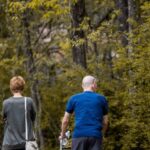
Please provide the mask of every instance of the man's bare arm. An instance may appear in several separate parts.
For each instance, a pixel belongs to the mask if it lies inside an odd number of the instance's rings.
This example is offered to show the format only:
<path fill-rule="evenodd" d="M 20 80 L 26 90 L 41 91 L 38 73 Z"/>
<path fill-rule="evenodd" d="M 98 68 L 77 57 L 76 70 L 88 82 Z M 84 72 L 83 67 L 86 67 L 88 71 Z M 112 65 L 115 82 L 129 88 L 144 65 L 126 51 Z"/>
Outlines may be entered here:
<path fill-rule="evenodd" d="M 108 115 L 104 115 L 103 118 L 103 130 L 104 134 L 108 131 L 108 127 L 109 123 L 108 119 Z"/>
<path fill-rule="evenodd" d="M 71 115 L 67 112 L 66 111 L 62 121 L 61 130 L 61 134 L 60 137 L 61 135 L 60 139 L 61 138 L 65 137 L 65 133 L 68 126 L 70 116 Z"/>

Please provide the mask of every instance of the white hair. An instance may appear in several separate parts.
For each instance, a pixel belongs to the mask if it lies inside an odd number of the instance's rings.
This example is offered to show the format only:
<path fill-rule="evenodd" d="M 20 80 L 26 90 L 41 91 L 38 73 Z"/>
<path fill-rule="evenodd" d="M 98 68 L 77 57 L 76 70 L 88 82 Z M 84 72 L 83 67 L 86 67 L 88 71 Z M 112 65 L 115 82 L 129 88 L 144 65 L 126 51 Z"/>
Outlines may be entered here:
<path fill-rule="evenodd" d="M 96 83 L 96 78 L 92 76 L 88 75 L 89 76 L 85 76 L 82 81 L 82 87 L 85 88 L 90 87 L 95 81 Z"/>

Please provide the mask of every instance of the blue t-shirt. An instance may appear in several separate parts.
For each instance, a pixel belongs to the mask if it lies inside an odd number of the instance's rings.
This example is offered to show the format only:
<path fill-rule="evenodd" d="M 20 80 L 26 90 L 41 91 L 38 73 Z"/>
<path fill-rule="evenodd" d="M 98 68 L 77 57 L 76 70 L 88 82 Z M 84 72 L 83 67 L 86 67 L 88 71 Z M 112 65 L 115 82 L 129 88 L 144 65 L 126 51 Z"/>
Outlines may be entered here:
<path fill-rule="evenodd" d="M 74 111 L 75 117 L 75 126 L 73 136 L 73 138 L 86 137 L 92 137 L 101 138 L 102 136 L 102 131 L 101 133 L 102 127 L 103 116 L 107 114 L 108 112 L 108 104 L 105 97 L 101 95 L 94 92 L 89 91 L 85 91 L 85 92 L 74 95 L 70 98 L 67 104 L 66 112 L 71 113 L 73 113 Z"/>

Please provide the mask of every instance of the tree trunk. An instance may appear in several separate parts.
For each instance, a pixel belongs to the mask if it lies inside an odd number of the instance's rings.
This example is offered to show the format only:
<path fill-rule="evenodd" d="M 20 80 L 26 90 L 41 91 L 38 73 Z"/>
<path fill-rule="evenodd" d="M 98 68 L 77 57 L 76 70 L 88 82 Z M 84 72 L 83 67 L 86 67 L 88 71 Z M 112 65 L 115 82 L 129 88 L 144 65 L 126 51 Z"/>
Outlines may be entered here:
<path fill-rule="evenodd" d="M 113 63 L 112 50 L 108 48 L 107 51 L 106 49 L 103 55 L 103 62 L 108 66 L 109 70 L 107 76 L 111 81 L 114 77 L 113 70 Z"/>
<path fill-rule="evenodd" d="M 84 68 L 88 67 L 87 66 L 86 59 L 86 47 L 85 36 L 84 32 L 81 28 L 80 25 L 84 19 L 85 15 L 85 1 L 83 0 L 77 0 L 77 2 L 73 3 L 71 7 L 72 19 L 72 33 L 71 38 L 74 44 L 73 45 L 72 50 L 73 60 L 76 64 L 80 65 Z M 77 45 L 76 43 L 78 40 L 82 40 L 83 42 Z"/>
<path fill-rule="evenodd" d="M 137 26 L 140 19 L 140 4 L 139 0 L 128 0 L 128 14 L 129 14 L 128 16 L 130 20 L 129 23 L 129 32 L 130 36 L 132 33 L 133 35 L 135 31 L 134 30 Z M 128 53 L 131 53 L 133 48 L 132 35 L 131 38 L 129 40 L 129 46 Z"/>
<path fill-rule="evenodd" d="M 6 11 L 7 4 L 6 0 L 0 0 L 0 37 L 5 38 L 7 38 L 9 36 L 8 29 Z"/>
<path fill-rule="evenodd" d="M 128 32 L 128 21 L 127 23 L 128 15 L 128 1 L 126 0 L 116 0 L 116 6 L 119 11 L 118 20 L 117 18 L 118 29 L 121 33 L 121 42 L 123 46 L 127 46 L 128 44 L 128 39 L 125 33 Z"/>
<path fill-rule="evenodd" d="M 128 0 L 128 12 L 129 16 L 128 14 L 129 18 L 130 18 L 137 22 L 139 21 L 140 17 L 140 1 L 138 0 Z M 132 25 L 131 23 L 130 25 Z"/>
<path fill-rule="evenodd" d="M 39 140 L 41 149 L 44 143 L 44 142 L 41 129 L 40 127 L 41 117 L 41 108 L 40 95 L 38 83 L 38 79 L 35 78 L 36 70 L 36 68 L 34 62 L 33 53 L 31 47 L 31 39 L 29 27 L 30 27 L 29 21 L 30 19 L 29 13 L 31 12 L 28 10 L 26 10 L 23 14 L 22 22 L 23 28 L 23 50 L 26 60 L 26 68 L 28 75 L 29 78 L 31 82 L 31 93 L 32 97 L 35 102 L 38 114 L 36 122 L 37 133 Z"/>

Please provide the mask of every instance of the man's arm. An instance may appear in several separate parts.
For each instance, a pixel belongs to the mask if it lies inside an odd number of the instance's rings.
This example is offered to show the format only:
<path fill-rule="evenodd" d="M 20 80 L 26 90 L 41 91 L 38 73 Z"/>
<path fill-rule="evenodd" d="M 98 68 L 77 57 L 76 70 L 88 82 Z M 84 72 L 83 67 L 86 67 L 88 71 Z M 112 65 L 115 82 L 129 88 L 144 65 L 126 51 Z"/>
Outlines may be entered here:
<path fill-rule="evenodd" d="M 62 121 L 61 130 L 60 138 L 61 138 L 65 137 L 65 133 L 68 126 L 70 115 L 71 114 L 67 112 L 66 111 Z"/>
<path fill-rule="evenodd" d="M 104 135 L 107 134 L 109 122 L 108 119 L 108 115 L 104 115 L 103 118 L 103 129 Z"/>

